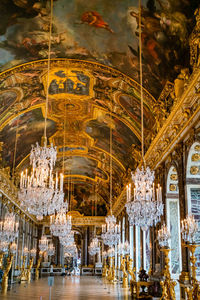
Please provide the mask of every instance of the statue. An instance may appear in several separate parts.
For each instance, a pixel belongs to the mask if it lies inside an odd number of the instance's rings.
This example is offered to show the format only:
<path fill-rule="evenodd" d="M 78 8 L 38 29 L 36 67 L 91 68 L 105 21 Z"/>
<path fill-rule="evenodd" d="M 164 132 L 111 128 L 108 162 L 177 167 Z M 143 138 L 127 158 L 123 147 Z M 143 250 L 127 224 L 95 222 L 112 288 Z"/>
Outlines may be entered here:
<path fill-rule="evenodd" d="M 128 262 L 127 260 L 127 268 L 129 275 L 130 273 L 131 279 L 132 281 L 136 281 L 136 278 L 135 274 L 136 268 L 134 267 L 135 268 L 132 267 L 133 263 L 133 261 L 131 258 Z"/>
<path fill-rule="evenodd" d="M 190 74 L 189 73 L 189 69 L 187 68 L 182 68 L 179 75 L 178 76 L 174 81 L 174 89 L 175 97 L 176 99 L 180 98 L 183 93 L 186 82 L 188 79 Z"/>
<path fill-rule="evenodd" d="M 189 38 L 190 54 L 190 62 L 191 66 L 195 68 L 199 66 L 200 58 L 200 8 L 197 8 L 194 14 L 196 19 L 196 24 Z"/>
<path fill-rule="evenodd" d="M 30 284 L 31 278 L 31 270 L 33 266 L 34 257 L 33 259 L 33 256 L 30 260 L 29 267 L 28 265 L 27 272 L 27 280 Z"/>
<path fill-rule="evenodd" d="M 121 270 L 123 273 L 123 285 L 122 283 L 123 288 L 127 288 L 128 286 L 128 275 L 126 269 L 126 259 L 121 257 Z"/>

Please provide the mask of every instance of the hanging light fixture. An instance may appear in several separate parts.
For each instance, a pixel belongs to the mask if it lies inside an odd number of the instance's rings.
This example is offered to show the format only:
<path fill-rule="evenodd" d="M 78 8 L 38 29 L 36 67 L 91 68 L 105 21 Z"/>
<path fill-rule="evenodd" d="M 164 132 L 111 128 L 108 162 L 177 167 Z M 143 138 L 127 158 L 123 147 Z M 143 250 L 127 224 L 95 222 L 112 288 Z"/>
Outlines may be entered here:
<path fill-rule="evenodd" d="M 120 226 L 116 224 L 116 219 L 114 215 L 112 213 L 112 113 L 111 115 L 112 109 L 112 104 L 111 102 L 110 121 L 111 119 L 110 126 L 110 215 L 107 216 L 105 220 L 106 220 L 106 224 L 102 225 L 102 234 L 101 236 L 105 245 L 107 245 L 110 247 L 114 246 L 112 245 L 117 245 L 120 239 Z"/>
<path fill-rule="evenodd" d="M 62 208 L 60 212 L 55 216 L 51 216 L 50 219 L 50 228 L 52 235 L 60 237 L 64 237 L 68 235 L 71 231 L 72 225 L 71 218 L 68 214 L 66 218 L 66 209 L 64 208 Z"/>
<path fill-rule="evenodd" d="M 66 247 L 73 243 L 74 241 L 74 233 L 72 230 L 69 234 L 63 237 L 61 237 L 59 238 L 61 245 L 66 246 Z"/>
<path fill-rule="evenodd" d="M 90 255 L 92 256 L 97 254 L 98 252 L 99 254 L 100 249 L 99 242 L 97 237 L 93 238 L 88 248 L 89 252 Z"/>
<path fill-rule="evenodd" d="M 154 171 L 151 171 L 149 167 L 146 167 L 144 159 L 144 137 L 143 104 L 143 91 L 142 68 L 142 52 L 141 19 L 141 0 L 139 0 L 139 47 L 140 69 L 140 83 L 141 105 L 141 141 L 142 159 L 142 163 L 145 165 L 140 168 L 142 169 L 137 168 L 136 173 L 132 175 L 132 179 L 135 185 L 133 198 L 131 192 L 131 183 L 127 187 L 127 197 L 126 210 L 129 217 L 129 224 L 139 226 L 145 231 L 151 226 L 155 225 L 159 222 L 161 217 L 163 214 L 162 191 L 159 185 L 155 193 L 154 178 Z"/>
<path fill-rule="evenodd" d="M 162 229 L 158 230 L 158 235 L 157 239 L 159 243 L 160 247 L 164 247 L 168 248 L 169 246 L 169 241 L 171 237 L 171 235 L 166 225 L 165 224 L 160 228 Z"/>
<path fill-rule="evenodd" d="M 48 247 L 48 240 L 46 236 L 44 234 L 39 241 L 39 249 L 43 252 L 47 251 Z"/>
<path fill-rule="evenodd" d="M 30 256 L 34 258 L 36 257 L 37 250 L 34 248 L 30 250 Z"/>
<path fill-rule="evenodd" d="M 0 252 L 7 252 L 8 251 L 9 243 L 4 241 L 0 241 Z"/>
<path fill-rule="evenodd" d="M 0 238 L 1 242 L 9 243 L 13 242 L 18 235 L 18 226 L 19 226 L 18 222 L 15 222 L 15 216 L 13 212 L 7 212 L 5 215 L 5 216 L 4 220 L 0 222 Z"/>
<path fill-rule="evenodd" d="M 18 195 L 21 202 L 23 206 L 25 206 L 30 213 L 36 216 L 38 220 L 42 220 L 43 216 L 54 214 L 56 210 L 58 212 L 62 208 L 64 196 L 63 189 L 63 176 L 64 175 L 60 174 L 60 189 L 58 186 L 58 176 L 57 172 L 55 177 L 53 174 L 53 169 L 55 165 L 57 154 L 56 146 L 47 147 L 47 121 L 48 99 L 48 90 L 49 82 L 50 64 L 51 42 L 52 25 L 53 11 L 53 0 L 51 0 L 51 8 L 50 23 L 49 38 L 48 61 L 47 86 L 46 96 L 45 111 L 44 138 L 44 146 L 39 146 L 38 142 L 34 148 L 32 145 L 32 149 L 30 155 L 30 163 L 32 167 L 32 171 L 29 176 L 27 170 L 21 173 L 20 188 Z"/>
<path fill-rule="evenodd" d="M 124 242 L 126 243 L 120 243 L 118 246 L 118 254 L 121 255 L 128 255 L 130 252 L 130 245 L 128 241 Z"/>
<path fill-rule="evenodd" d="M 194 216 L 195 215 L 188 215 L 185 219 L 181 221 L 181 229 L 182 239 L 186 242 L 190 244 L 196 243 L 195 242 L 195 235 L 198 230 L 198 223 L 195 221 Z"/>

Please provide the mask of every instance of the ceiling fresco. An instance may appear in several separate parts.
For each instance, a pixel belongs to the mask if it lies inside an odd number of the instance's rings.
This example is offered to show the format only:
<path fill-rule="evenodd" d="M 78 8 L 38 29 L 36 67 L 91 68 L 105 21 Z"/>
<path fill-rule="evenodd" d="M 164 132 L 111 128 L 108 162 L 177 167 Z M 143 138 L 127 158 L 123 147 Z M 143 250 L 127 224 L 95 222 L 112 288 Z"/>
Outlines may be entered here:
<path fill-rule="evenodd" d="M 83 1 L 85 0 L 54 0 L 54 10 L 51 57 L 73 58 L 91 60 L 116 68 L 139 81 L 138 49 L 138 0 L 115 0 L 111 1 L 103 0 Z M 189 66 L 189 56 L 188 37 L 194 25 L 194 12 L 199 4 L 199 0 L 142 0 L 142 36 L 143 58 L 144 85 L 151 94 L 158 97 L 167 79 L 173 81 L 179 73 L 181 67 Z M 1 69 L 5 70 L 15 65 L 34 60 L 47 58 L 49 22 L 49 1 L 27 0 L 1 0 L 0 5 L 1 16 L 0 33 L 0 61 Z"/>
<path fill-rule="evenodd" d="M 21 171 L 29 165 L 29 156 L 31 145 L 41 141 L 44 129 L 45 101 L 47 90 L 49 94 L 47 121 L 47 129 L 48 141 L 58 147 L 58 158 L 55 171 L 62 172 L 64 163 L 65 183 L 65 197 L 70 201 L 70 208 L 86 215 L 95 215 L 95 200 L 97 195 L 97 215 L 106 215 L 109 209 L 110 186 L 109 182 L 112 171 L 112 201 L 115 201 L 129 180 L 131 170 L 135 169 L 141 158 L 140 150 L 141 144 L 141 114 L 138 53 L 138 0 L 95 0 L 86 2 L 82 0 L 54 0 L 53 25 L 49 85 L 47 78 L 47 63 L 49 28 L 49 0 L 0 0 L 1 18 L 0 35 L 0 124 L 1 166 L 10 170 L 11 175 L 14 163 L 16 170 L 16 180 Z M 189 67 L 189 51 L 188 38 L 194 25 L 194 12 L 199 4 L 199 0 L 143 0 L 142 5 L 142 46 L 144 98 L 144 134 L 146 151 L 157 133 L 165 117 L 160 105 L 160 94 L 167 81 L 171 85 L 183 67 Z M 112 129 L 112 153 L 110 153 L 110 129 Z M 112 156 L 112 170 L 109 169 Z"/>

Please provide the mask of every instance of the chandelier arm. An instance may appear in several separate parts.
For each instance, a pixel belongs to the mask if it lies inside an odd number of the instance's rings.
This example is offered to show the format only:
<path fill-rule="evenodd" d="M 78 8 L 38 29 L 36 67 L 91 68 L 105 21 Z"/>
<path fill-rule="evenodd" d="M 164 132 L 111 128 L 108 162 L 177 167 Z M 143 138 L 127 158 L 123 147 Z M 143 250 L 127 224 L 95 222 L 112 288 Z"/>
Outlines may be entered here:
<path fill-rule="evenodd" d="M 50 68 L 51 50 L 51 41 L 52 29 L 53 11 L 53 0 L 51 0 L 50 5 L 50 23 L 49 34 L 48 51 L 48 56 L 47 73 L 47 83 L 46 94 L 45 111 L 45 116 L 44 133 L 44 140 L 45 146 L 47 143 L 47 121 L 48 105 L 49 91 L 48 93 L 49 86 Z"/>

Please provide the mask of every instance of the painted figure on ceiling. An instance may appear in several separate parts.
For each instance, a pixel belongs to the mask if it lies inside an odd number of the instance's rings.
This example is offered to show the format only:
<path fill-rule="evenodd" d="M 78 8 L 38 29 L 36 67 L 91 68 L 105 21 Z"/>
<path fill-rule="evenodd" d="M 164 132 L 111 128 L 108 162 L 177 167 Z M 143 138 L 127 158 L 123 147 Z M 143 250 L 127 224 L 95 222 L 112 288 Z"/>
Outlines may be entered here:
<path fill-rule="evenodd" d="M 107 30 L 112 33 L 113 33 L 113 30 L 109 27 L 108 23 L 106 23 L 98 12 L 92 11 L 88 11 L 84 13 L 83 13 L 81 17 L 81 21 L 84 23 L 86 23 L 91 26 L 93 26 L 97 28 L 103 28 Z"/>

